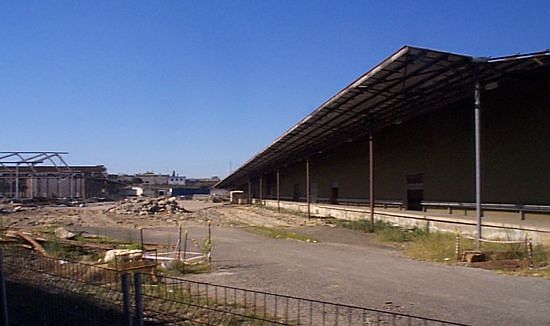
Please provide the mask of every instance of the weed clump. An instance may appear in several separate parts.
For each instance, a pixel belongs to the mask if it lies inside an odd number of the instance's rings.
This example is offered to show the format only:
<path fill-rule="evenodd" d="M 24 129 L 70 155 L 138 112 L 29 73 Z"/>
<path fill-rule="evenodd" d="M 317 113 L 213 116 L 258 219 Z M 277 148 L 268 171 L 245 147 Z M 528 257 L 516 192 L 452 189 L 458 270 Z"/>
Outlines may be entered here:
<path fill-rule="evenodd" d="M 455 260 L 456 255 L 455 248 L 455 235 L 451 233 L 435 232 L 430 233 L 426 232 L 418 235 L 405 247 L 404 251 L 407 256 L 418 259 L 441 262 Z"/>
<path fill-rule="evenodd" d="M 422 237 L 428 234 L 428 232 L 420 228 L 415 227 L 407 229 L 402 228 L 385 221 L 377 220 L 374 224 L 374 232 L 378 241 L 383 242 L 404 242 L 411 241 L 419 237 Z M 369 220 L 365 219 L 353 220 L 344 220 L 334 219 L 327 222 L 336 226 L 359 231 L 370 232 L 371 228 L 371 224 Z"/>
<path fill-rule="evenodd" d="M 246 229 L 252 232 L 258 234 L 271 238 L 278 239 L 289 239 L 307 242 L 312 242 L 317 244 L 318 240 L 312 237 L 305 235 L 293 232 L 288 231 L 282 228 L 273 228 L 261 226 L 251 226 Z"/>

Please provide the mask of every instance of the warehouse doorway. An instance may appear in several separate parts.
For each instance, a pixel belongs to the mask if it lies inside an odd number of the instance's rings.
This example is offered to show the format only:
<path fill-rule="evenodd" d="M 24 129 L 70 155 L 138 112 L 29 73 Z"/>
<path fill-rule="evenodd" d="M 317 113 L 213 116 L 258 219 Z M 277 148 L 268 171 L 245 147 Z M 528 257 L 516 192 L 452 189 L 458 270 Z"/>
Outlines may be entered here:
<path fill-rule="evenodd" d="M 423 174 L 414 174 L 406 176 L 407 186 L 407 210 L 413 210 L 420 211 L 422 210 L 423 192 L 424 185 L 423 182 Z"/>
<path fill-rule="evenodd" d="M 311 197 L 310 199 L 312 203 L 316 203 L 317 202 L 318 194 L 317 183 L 313 182 L 310 186 L 311 191 L 310 196 Z"/>
<path fill-rule="evenodd" d="M 331 187 L 329 203 L 332 204 L 338 204 L 338 192 L 339 194 L 338 187 Z"/>
<path fill-rule="evenodd" d="M 293 200 L 295 201 L 299 201 L 300 197 L 300 191 L 299 184 L 294 184 L 293 195 Z"/>

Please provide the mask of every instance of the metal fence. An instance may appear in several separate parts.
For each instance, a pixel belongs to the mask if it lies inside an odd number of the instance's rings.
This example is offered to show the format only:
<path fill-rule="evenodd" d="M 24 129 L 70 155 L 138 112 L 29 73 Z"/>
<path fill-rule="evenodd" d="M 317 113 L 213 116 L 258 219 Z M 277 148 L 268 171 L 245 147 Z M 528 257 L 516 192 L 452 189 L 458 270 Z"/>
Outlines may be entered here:
<path fill-rule="evenodd" d="M 456 323 L 398 313 L 289 296 L 193 281 L 149 273 L 120 274 L 113 270 L 85 264 L 55 259 L 19 251 L 5 251 L 3 268 L 6 282 L 9 322 L 14 325 L 172 325 L 461 325 Z"/>
<path fill-rule="evenodd" d="M 199 308 L 193 317 L 196 323 L 212 325 L 268 324 L 279 325 L 461 325 L 457 323 L 380 310 L 308 299 L 259 291 L 249 290 L 235 287 L 218 285 L 170 277 L 161 277 L 154 283 L 147 281 L 142 283 L 142 289 L 145 301 L 145 308 L 150 311 L 163 312 L 169 310 L 172 303 L 190 305 Z"/>
<path fill-rule="evenodd" d="M 3 270 L 7 300 L 9 325 L 126 325 L 121 303 L 123 294 L 115 271 L 90 265 L 70 262 L 27 253 L 23 251 L 3 251 Z"/>

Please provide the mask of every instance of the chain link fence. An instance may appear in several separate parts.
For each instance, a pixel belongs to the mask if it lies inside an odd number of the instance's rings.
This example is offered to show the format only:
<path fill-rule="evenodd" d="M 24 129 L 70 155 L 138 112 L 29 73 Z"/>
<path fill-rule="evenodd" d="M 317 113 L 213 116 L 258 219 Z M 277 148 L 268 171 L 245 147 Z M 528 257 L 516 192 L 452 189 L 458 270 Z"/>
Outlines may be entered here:
<path fill-rule="evenodd" d="M 0 283 L 5 283 L 7 303 L 7 316 L 11 325 L 206 325 L 461 325 L 451 322 L 379 310 L 307 299 L 239 288 L 192 281 L 160 274 L 136 272 L 132 275 L 107 268 L 41 256 L 27 251 L 3 250 L 3 277 Z"/>

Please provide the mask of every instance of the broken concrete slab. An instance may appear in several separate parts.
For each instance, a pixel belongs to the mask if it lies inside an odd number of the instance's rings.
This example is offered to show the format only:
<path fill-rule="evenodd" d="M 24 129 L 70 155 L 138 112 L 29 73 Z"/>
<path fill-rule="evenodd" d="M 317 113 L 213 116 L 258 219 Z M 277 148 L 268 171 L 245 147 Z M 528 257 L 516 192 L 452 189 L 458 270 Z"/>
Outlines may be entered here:
<path fill-rule="evenodd" d="M 74 233 L 69 231 L 62 227 L 60 227 L 55 229 L 54 233 L 57 238 L 64 239 L 72 239 L 76 237 L 78 235 Z"/>

